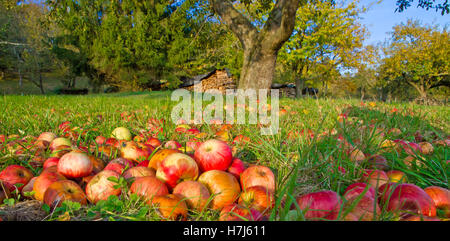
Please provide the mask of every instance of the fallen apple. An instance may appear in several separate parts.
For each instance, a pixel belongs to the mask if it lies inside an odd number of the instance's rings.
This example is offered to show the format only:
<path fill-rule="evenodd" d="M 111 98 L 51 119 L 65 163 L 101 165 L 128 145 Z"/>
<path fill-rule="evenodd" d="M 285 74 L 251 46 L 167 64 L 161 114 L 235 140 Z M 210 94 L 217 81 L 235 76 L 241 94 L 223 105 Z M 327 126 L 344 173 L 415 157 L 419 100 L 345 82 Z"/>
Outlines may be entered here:
<path fill-rule="evenodd" d="M 430 197 L 433 201 L 436 207 L 436 208 L 444 210 L 446 218 L 450 218 L 450 190 L 448 189 L 436 186 L 431 186 L 424 189 L 424 190 Z"/>
<path fill-rule="evenodd" d="M 54 182 L 62 180 L 66 180 L 66 179 L 63 175 L 58 172 L 57 171 L 57 166 L 52 166 L 48 168 L 43 170 L 41 174 L 37 177 L 33 186 L 34 195 L 35 199 L 42 201 L 44 200 L 44 196 L 45 192 L 50 185 Z"/>
<path fill-rule="evenodd" d="M 260 213 L 265 214 L 269 212 L 274 206 L 275 205 L 274 194 L 267 190 L 267 188 L 262 186 L 252 186 L 243 191 L 240 196 L 238 203 L 243 206 L 250 208 L 253 208 L 259 211 Z"/>
<path fill-rule="evenodd" d="M 389 182 L 399 183 L 404 182 L 406 182 L 407 178 L 405 173 L 401 171 L 397 170 L 391 170 L 386 173 L 389 179 Z"/>
<path fill-rule="evenodd" d="M 88 176 L 92 173 L 93 169 L 93 164 L 91 160 L 87 154 L 83 152 L 79 151 L 73 151 L 68 153 L 61 157 L 58 163 L 57 167 L 57 171 L 68 178 L 79 178 L 83 177 Z"/>
<path fill-rule="evenodd" d="M 109 170 L 103 170 L 94 176 L 89 182 L 86 186 L 86 194 L 87 198 L 91 203 L 95 204 L 101 200 L 107 200 L 109 196 L 113 195 L 117 196 L 121 194 L 121 188 L 115 188 L 116 183 L 112 181 L 108 180 L 108 178 L 112 177 L 117 179 L 121 178 L 119 174 L 113 171 Z"/>
<path fill-rule="evenodd" d="M 16 186 L 20 192 L 25 184 L 26 185 L 34 176 L 32 172 L 27 168 L 19 165 L 9 165 L 11 166 L 7 166 L 4 170 L 0 172 L 0 180 L 11 185 L 12 186 L 10 190 L 11 192 L 14 191 L 14 190 Z"/>
<path fill-rule="evenodd" d="M 142 197 L 149 203 L 150 203 L 154 196 L 160 196 L 169 194 L 169 192 L 167 186 L 162 181 L 155 177 L 152 177 L 149 176 L 145 177 L 140 177 L 135 179 L 130 188 L 130 192 Z"/>
<path fill-rule="evenodd" d="M 311 220 L 323 219 L 332 220 L 336 220 L 338 216 L 340 208 L 342 203 L 340 198 L 336 192 L 328 190 L 305 194 L 300 196 L 299 195 L 296 199 L 297 204 L 300 209 L 303 210 L 305 218 Z M 291 209 L 296 209 L 296 206 L 292 205 Z"/>
<path fill-rule="evenodd" d="M 152 200 L 151 204 L 155 207 L 157 212 L 162 218 L 170 220 L 176 220 L 183 221 L 187 219 L 187 213 L 188 211 L 186 203 L 179 196 L 172 194 L 168 194 L 163 196 L 155 196 Z"/>
<path fill-rule="evenodd" d="M 123 140 L 130 141 L 132 138 L 131 132 L 126 128 L 124 127 L 118 127 L 112 131 L 111 136 L 111 137 L 116 139 L 119 140 Z"/>
<path fill-rule="evenodd" d="M 227 170 L 227 171 L 235 176 L 237 180 L 240 180 L 240 176 L 242 172 L 246 169 L 245 163 L 241 160 L 238 158 L 233 158 L 230 166 Z"/>
<path fill-rule="evenodd" d="M 68 139 L 63 137 L 59 137 L 54 139 L 53 139 L 50 144 L 49 149 L 53 151 L 58 147 L 61 146 L 66 146 L 71 147 L 72 145 L 71 141 Z"/>
<path fill-rule="evenodd" d="M 156 177 L 165 182 L 169 187 L 173 188 L 179 183 L 186 180 L 196 180 L 199 173 L 199 169 L 194 159 L 189 156 L 185 154 L 179 153 L 173 153 L 175 154 L 168 155 L 160 164 L 156 172 Z"/>
<path fill-rule="evenodd" d="M 73 181 L 69 180 L 61 180 L 52 183 L 45 192 L 44 197 L 44 203 L 50 206 L 52 209 L 56 207 L 61 206 L 62 202 L 68 200 L 73 202 L 77 202 L 85 206 L 87 203 L 86 195 L 78 184 Z"/>
<path fill-rule="evenodd" d="M 151 168 L 152 168 L 156 171 L 157 170 L 160 163 L 161 162 L 168 156 L 171 154 L 177 153 L 181 153 L 177 150 L 169 149 L 162 149 L 158 151 L 151 157 L 148 167 Z"/>
<path fill-rule="evenodd" d="M 400 184 L 395 187 L 391 185 L 387 188 L 387 192 L 382 197 L 383 201 L 387 202 L 387 210 L 394 212 L 405 212 L 405 211 L 419 214 L 432 217 L 436 216 L 436 207 L 433 200 L 431 198 L 424 190 L 417 186 L 413 184 Z M 392 193 L 389 192 L 392 190 Z"/>
<path fill-rule="evenodd" d="M 184 181 L 176 185 L 173 190 L 173 194 L 178 195 L 185 200 L 188 207 L 195 210 L 200 212 L 206 208 L 210 201 L 210 193 L 207 187 L 203 184 L 199 182 L 195 181 L 191 181 L 187 180 L 189 181 Z"/>
<path fill-rule="evenodd" d="M 226 171 L 230 165 L 232 161 L 232 151 L 230 147 L 224 142 L 219 140 L 212 139 L 207 141 L 206 141 L 199 146 L 195 151 L 194 155 L 194 159 L 196 160 L 199 167 L 202 172 L 206 172 L 211 170 L 215 170 Z"/>
<path fill-rule="evenodd" d="M 257 165 L 248 168 L 243 171 L 240 176 L 240 181 L 242 189 L 245 190 L 253 186 L 262 186 L 268 189 L 269 192 L 274 193 L 275 193 L 275 177 L 271 169 L 265 166 Z"/>
<path fill-rule="evenodd" d="M 388 182 L 389 182 L 389 178 L 385 172 L 380 170 L 377 170 L 365 169 L 364 174 L 363 172 L 362 182 L 366 182 L 367 183 L 376 189 L 382 185 Z"/>
<path fill-rule="evenodd" d="M 211 170 L 201 174 L 197 180 L 202 183 L 206 186 L 213 197 L 211 204 L 211 208 L 216 210 L 220 210 L 224 207 L 233 203 L 237 200 L 240 193 L 241 189 L 238 182 L 235 177 L 231 174 L 223 171 L 217 170 Z"/>
<path fill-rule="evenodd" d="M 137 166 L 129 169 L 124 172 L 123 177 L 126 179 L 134 178 L 135 179 L 139 177 L 144 177 L 146 176 L 155 177 L 156 175 L 154 170 L 150 168 L 142 166 Z"/>
<path fill-rule="evenodd" d="M 262 218 L 262 214 L 258 211 L 256 209 L 248 208 L 238 204 L 233 203 L 226 206 L 221 210 L 220 214 L 219 221 L 260 221 Z"/>

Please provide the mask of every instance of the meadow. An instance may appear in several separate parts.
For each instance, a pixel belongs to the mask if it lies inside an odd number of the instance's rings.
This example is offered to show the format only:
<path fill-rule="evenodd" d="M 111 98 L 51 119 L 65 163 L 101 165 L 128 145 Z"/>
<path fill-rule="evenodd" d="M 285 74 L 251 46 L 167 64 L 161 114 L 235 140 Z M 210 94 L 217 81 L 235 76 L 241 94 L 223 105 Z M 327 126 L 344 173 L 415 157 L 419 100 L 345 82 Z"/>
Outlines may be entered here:
<path fill-rule="evenodd" d="M 363 169 L 374 167 L 367 161 L 358 162 L 343 151 L 348 143 L 362 151 L 367 158 L 373 155 L 383 155 L 387 161 L 387 169 L 405 172 L 407 182 L 423 188 L 430 186 L 448 187 L 450 171 L 448 160 L 450 160 L 448 144 L 442 144 L 442 140 L 448 140 L 450 127 L 450 108 L 446 106 L 424 106 L 411 103 L 390 103 L 363 101 L 352 99 L 301 98 L 303 99 L 280 99 L 280 132 L 272 136 L 262 136 L 258 130 L 259 125 L 233 125 L 226 129 L 229 136 L 224 137 L 233 150 L 233 154 L 246 163 L 269 166 L 276 176 L 275 207 L 268 216 L 268 220 L 305 220 L 303 212 L 291 207 L 298 195 L 323 190 L 332 190 L 342 195 L 347 186 L 361 180 Z M 175 132 L 177 125 L 169 120 L 172 107 L 177 103 L 170 100 L 170 92 L 134 92 L 83 96 L 0 96 L 0 133 L 6 136 L 17 135 L 21 138 L 27 136 L 39 136 L 40 133 L 49 131 L 61 136 L 65 135 L 59 127 L 61 123 L 68 121 L 73 131 L 83 133 L 72 140 L 79 146 L 88 146 L 94 143 L 95 137 L 101 135 L 109 138 L 114 128 L 121 126 L 127 127 L 135 136 L 142 130 L 148 131 L 152 119 L 162 120 L 161 125 L 162 131 L 156 137 L 163 142 L 175 139 L 183 145 L 193 137 Z M 121 195 L 93 205 L 82 206 L 76 203 L 66 202 L 61 207 L 51 210 L 44 205 L 40 210 L 45 220 L 162 220 L 155 211 L 136 196 L 122 191 Z M 381 146 L 382 141 L 398 139 L 414 142 L 427 141 L 433 144 L 434 150 L 433 154 L 415 156 L 418 162 L 410 165 L 403 160 L 409 155 L 405 152 Z M 42 170 L 42 166 L 29 164 L 33 157 L 32 151 L 15 154 L 5 147 L 7 141 L 0 144 L 0 171 L 10 164 L 18 164 L 29 168 L 37 176 Z M 217 220 L 220 216 L 218 211 L 208 209 L 201 212 L 189 212 L 189 220 Z M 202 124 L 191 126 L 207 134 L 204 139 L 216 138 L 216 134 L 224 125 Z M 0 212 L 12 209 L 19 203 L 27 201 L 27 197 L 22 196 L 17 198 L 5 200 Z M 381 213 L 375 220 L 399 220 L 398 216 L 386 211 L 386 207 L 381 207 Z M 232 140 L 240 134 L 250 139 L 249 143 L 237 143 Z M 36 212 L 29 210 L 30 214 Z"/>

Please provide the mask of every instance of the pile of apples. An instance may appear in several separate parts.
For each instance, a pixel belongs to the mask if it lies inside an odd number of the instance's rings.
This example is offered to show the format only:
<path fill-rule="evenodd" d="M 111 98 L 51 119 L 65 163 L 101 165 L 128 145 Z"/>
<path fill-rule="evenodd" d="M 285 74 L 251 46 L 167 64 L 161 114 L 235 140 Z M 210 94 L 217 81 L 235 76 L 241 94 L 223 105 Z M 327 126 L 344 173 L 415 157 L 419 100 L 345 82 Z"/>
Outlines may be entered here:
<path fill-rule="evenodd" d="M 119 127 L 113 131 L 109 139 L 99 135 L 95 140 L 95 144 L 88 147 L 74 145 L 70 138 L 58 136 L 50 132 L 45 132 L 31 141 L 30 150 L 37 152 L 33 158 L 36 166 L 42 165 L 42 170 L 37 177 L 28 168 L 18 165 L 10 165 L 0 172 L 0 183 L 2 187 L 0 194 L 0 201 L 11 196 L 12 193 L 34 193 L 31 198 L 44 202 L 52 208 L 59 207 L 66 199 L 83 205 L 94 204 L 113 195 L 120 196 L 123 188 L 114 181 L 122 177 L 126 179 L 128 194 L 136 194 L 144 199 L 147 204 L 155 208 L 163 220 L 187 220 L 189 211 L 200 212 L 210 209 L 220 211 L 220 220 L 260 220 L 265 219 L 274 205 L 275 177 L 273 173 L 268 167 L 260 165 L 249 166 L 237 158 L 233 157 L 232 148 L 223 140 L 211 139 L 192 145 L 192 152 L 185 152 L 181 144 L 174 140 L 163 143 L 155 137 L 133 136 L 127 128 Z M 17 154 L 21 148 L 14 149 L 15 145 L 9 145 L 9 150 Z M 21 147 L 28 142 L 23 141 Z"/>

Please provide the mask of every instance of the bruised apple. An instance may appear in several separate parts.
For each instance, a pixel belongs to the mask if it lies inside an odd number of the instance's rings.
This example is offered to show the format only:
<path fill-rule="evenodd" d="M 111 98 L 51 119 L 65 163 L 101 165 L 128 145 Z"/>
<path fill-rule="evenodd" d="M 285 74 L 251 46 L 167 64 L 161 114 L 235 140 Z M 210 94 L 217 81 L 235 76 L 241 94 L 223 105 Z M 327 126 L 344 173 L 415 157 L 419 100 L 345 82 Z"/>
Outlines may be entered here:
<path fill-rule="evenodd" d="M 260 212 L 258 210 L 251 208 L 245 207 L 241 205 L 233 203 L 226 206 L 221 210 L 220 214 L 219 221 L 257 221 L 261 220 L 262 216 Z"/>
<path fill-rule="evenodd" d="M 137 166 L 129 169 L 124 172 L 123 176 L 125 179 L 143 177 L 148 176 L 155 177 L 156 175 L 154 170 L 150 168 L 142 166 Z"/>
<path fill-rule="evenodd" d="M 365 194 L 363 195 L 367 195 L 371 197 L 375 198 L 375 191 L 374 187 L 371 186 L 367 187 L 368 184 L 364 183 L 355 183 L 348 186 L 344 193 L 344 197 L 347 199 L 353 198 L 354 196 L 358 196 L 362 194 L 364 192 Z M 366 190 L 367 188 L 367 192 Z"/>
<path fill-rule="evenodd" d="M 10 184 L 10 191 L 14 191 L 14 190 L 16 186 L 20 192 L 24 186 L 25 185 L 34 177 L 33 173 L 27 168 L 19 165 L 10 165 L 0 172 L 0 180 L 6 183 Z"/>
<path fill-rule="evenodd" d="M 55 134 L 51 132 L 44 132 L 42 133 L 41 133 L 37 139 L 38 140 L 43 140 L 49 142 L 47 143 L 51 143 L 55 138 L 57 138 L 56 134 Z"/>
<path fill-rule="evenodd" d="M 203 143 L 195 150 L 194 155 L 194 159 L 196 160 L 201 171 L 204 172 L 211 170 L 217 170 L 226 171 L 230 165 L 232 161 L 232 151 L 228 144 L 224 142 L 219 140 L 211 139 Z"/>
<path fill-rule="evenodd" d="M 306 211 L 304 215 L 306 219 L 316 220 L 319 219 L 336 220 L 341 206 L 341 200 L 337 193 L 333 191 L 328 190 L 324 191 L 316 192 L 298 196 L 296 199 L 297 204 L 301 210 Z M 296 205 L 291 208 L 296 209 Z"/>
<path fill-rule="evenodd" d="M 188 207 L 197 211 L 201 211 L 208 206 L 210 197 L 210 193 L 207 187 L 203 184 L 199 182 L 195 181 L 191 181 L 187 180 L 189 181 L 184 181 L 178 184 L 173 190 L 173 194 L 177 195 L 184 199 Z"/>
<path fill-rule="evenodd" d="M 121 156 L 122 157 L 126 159 L 131 160 L 138 163 L 149 158 L 149 157 L 153 151 L 153 147 L 149 146 L 149 147 L 144 146 L 142 147 L 132 141 L 127 141 L 129 142 L 123 143 L 121 150 L 120 148 Z"/>
<path fill-rule="evenodd" d="M 188 211 L 187 206 L 184 200 L 178 196 L 173 194 L 168 194 L 163 196 L 155 196 L 152 201 L 153 208 L 154 206 L 157 212 L 162 218 L 170 220 L 176 220 L 183 221 L 187 219 L 187 215 Z"/>
<path fill-rule="evenodd" d="M 269 191 L 265 187 L 261 186 L 252 186 L 243 191 L 240 196 L 238 203 L 243 206 L 250 208 L 253 208 L 264 214 L 270 211 L 274 206 L 275 205 L 274 194 Z"/>
<path fill-rule="evenodd" d="M 89 176 L 93 170 L 93 164 L 91 160 L 88 155 L 83 152 L 79 151 L 72 151 L 62 156 L 58 163 L 57 167 L 57 171 L 68 178 L 79 178 Z"/>
<path fill-rule="evenodd" d="M 33 186 L 33 188 L 35 199 L 42 201 L 44 200 L 44 196 L 45 192 L 50 185 L 54 182 L 62 180 L 66 180 L 66 179 L 63 175 L 58 172 L 57 171 L 57 166 L 53 166 L 43 170 L 41 174 L 37 177 Z"/>
<path fill-rule="evenodd" d="M 135 179 L 130 188 L 130 192 L 142 197 L 146 199 L 148 203 L 150 203 L 154 196 L 158 196 L 170 194 L 169 193 L 167 186 L 162 181 L 155 177 L 152 177 L 148 176 L 146 177 L 140 177 Z"/>
<path fill-rule="evenodd" d="M 52 208 L 57 207 L 61 205 L 63 201 L 69 200 L 73 202 L 77 202 L 85 206 L 87 203 L 86 195 L 78 184 L 73 181 L 69 180 L 61 180 L 52 183 L 45 192 L 44 197 L 44 202 Z"/>
<path fill-rule="evenodd" d="M 208 189 L 213 197 L 211 204 L 211 208 L 216 210 L 220 210 L 224 207 L 233 203 L 237 200 L 240 193 L 241 189 L 238 182 L 235 177 L 231 174 L 223 171 L 217 170 L 212 170 L 203 173 L 200 175 L 198 181 L 204 184 Z"/>
<path fill-rule="evenodd" d="M 114 171 L 108 170 L 103 170 L 94 176 L 89 182 L 86 186 L 86 194 L 87 198 L 91 203 L 95 204 L 101 200 L 107 200 L 109 196 L 113 195 L 118 196 L 121 192 L 121 188 L 115 188 L 116 183 L 107 179 L 113 177 L 119 179 L 120 175 Z"/>
<path fill-rule="evenodd" d="M 171 154 L 176 153 L 180 153 L 180 151 L 172 149 L 162 149 L 158 151 L 151 157 L 148 167 L 152 168 L 156 171 L 157 170 L 160 163 L 161 162 L 168 156 Z"/>
<path fill-rule="evenodd" d="M 175 153 L 166 157 L 160 164 L 156 172 L 156 177 L 165 182 L 166 182 L 169 187 L 173 188 L 180 182 L 187 180 L 194 180 L 198 177 L 199 171 L 197 164 L 194 159 L 187 155 L 182 153 Z"/>
<path fill-rule="evenodd" d="M 267 188 L 269 192 L 274 193 L 275 191 L 275 177 L 272 171 L 268 167 L 264 166 L 260 166 L 256 165 L 257 166 L 252 166 L 246 169 L 241 173 L 240 178 L 240 182 L 243 190 L 245 190 L 250 187 L 255 186 L 262 186 Z"/>

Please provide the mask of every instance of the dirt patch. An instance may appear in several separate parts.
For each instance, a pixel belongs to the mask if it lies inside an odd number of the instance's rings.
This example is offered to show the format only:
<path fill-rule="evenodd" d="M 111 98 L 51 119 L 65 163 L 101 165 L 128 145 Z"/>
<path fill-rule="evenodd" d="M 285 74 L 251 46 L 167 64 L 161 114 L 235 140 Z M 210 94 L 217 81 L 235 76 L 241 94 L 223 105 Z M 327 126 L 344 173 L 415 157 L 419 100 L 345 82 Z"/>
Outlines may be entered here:
<path fill-rule="evenodd" d="M 44 220 L 47 215 L 45 211 L 42 208 L 43 203 L 39 201 L 35 200 L 30 200 L 32 201 L 27 201 L 18 203 L 13 206 L 6 206 L 0 207 L 0 217 L 5 221 L 40 221 Z"/>

